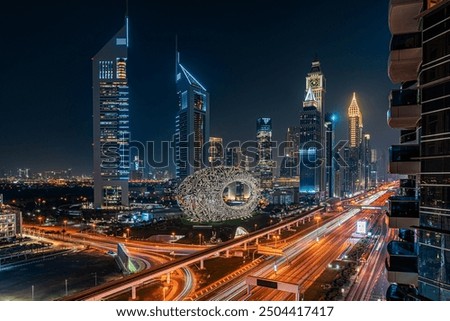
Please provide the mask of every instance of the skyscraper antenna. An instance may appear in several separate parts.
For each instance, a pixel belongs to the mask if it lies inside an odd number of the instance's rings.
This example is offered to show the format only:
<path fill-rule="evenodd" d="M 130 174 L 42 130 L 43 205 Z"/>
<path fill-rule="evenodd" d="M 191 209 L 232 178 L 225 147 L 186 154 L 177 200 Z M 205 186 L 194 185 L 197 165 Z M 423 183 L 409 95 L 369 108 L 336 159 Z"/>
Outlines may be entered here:
<path fill-rule="evenodd" d="M 179 59 L 178 44 L 178 37 L 176 33 L 175 38 L 175 78 L 177 82 L 178 70 Z"/>
<path fill-rule="evenodd" d="M 129 25 L 128 18 L 128 0 L 124 1 L 126 2 L 125 19 L 126 36 L 126 42 L 127 48 L 129 45 L 129 27 L 128 23 Z"/>

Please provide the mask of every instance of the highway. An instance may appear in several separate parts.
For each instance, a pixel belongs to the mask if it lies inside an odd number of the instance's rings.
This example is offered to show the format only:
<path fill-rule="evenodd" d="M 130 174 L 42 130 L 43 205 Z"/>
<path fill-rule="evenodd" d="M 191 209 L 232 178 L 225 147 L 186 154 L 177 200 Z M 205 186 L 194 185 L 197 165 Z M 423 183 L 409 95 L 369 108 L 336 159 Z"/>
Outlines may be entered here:
<path fill-rule="evenodd" d="M 285 246 L 286 257 L 266 257 L 264 262 L 248 273 L 255 276 L 293 283 L 300 284 L 301 292 L 305 292 L 308 287 L 318 278 L 330 262 L 338 258 L 350 245 L 348 241 L 355 231 L 356 222 L 360 219 L 368 216 L 370 212 L 352 209 L 337 217 L 318 229 L 298 238 Z M 203 299 L 214 300 L 293 300 L 295 295 L 264 288 L 254 288 L 249 296 L 247 290 L 244 279 L 245 275 L 241 276 L 203 297 Z M 377 205 L 384 203 L 389 195 L 382 192 L 367 199 L 362 203 Z M 319 243 L 315 240 L 319 234 Z M 274 269 L 275 263 L 277 267 L 276 273 Z"/>
<path fill-rule="evenodd" d="M 292 225 L 296 224 L 301 221 L 307 216 L 312 216 L 323 208 L 319 207 L 303 214 L 301 217 L 294 217 L 287 219 L 282 222 L 256 231 L 242 237 L 224 242 L 219 244 L 196 252 L 181 258 L 152 267 L 148 269 L 125 277 L 119 280 L 112 281 L 67 297 L 62 300 L 101 300 L 114 295 L 131 289 L 131 293 L 135 293 L 137 287 L 139 287 L 149 282 L 153 279 L 172 272 L 173 271 L 199 262 L 202 266 L 202 261 L 211 257 L 219 255 L 223 252 L 242 246 L 246 247 L 248 243 L 284 228 L 288 228 Z"/>
<path fill-rule="evenodd" d="M 283 229 L 289 229 L 293 226 L 300 223 L 307 217 L 311 218 L 318 214 L 323 209 L 319 207 L 301 215 L 286 219 L 282 222 L 256 231 L 242 237 L 218 244 L 210 247 L 169 245 L 171 247 L 155 243 L 128 240 L 125 242 L 131 254 L 142 257 L 152 256 L 154 263 L 146 266 L 145 270 L 99 286 L 62 298 L 62 300 L 103 300 L 109 297 L 128 291 L 133 299 L 137 289 L 164 275 L 168 277 L 171 272 L 180 269 L 186 278 L 185 286 L 170 297 L 174 300 L 180 300 L 189 297 L 195 287 L 195 278 L 192 272 L 188 269 L 190 265 L 197 264 L 203 265 L 203 261 L 209 258 L 243 246 L 245 250 L 251 243 L 261 238 L 278 233 Z M 365 213 L 359 208 L 352 208 L 322 223 L 317 229 L 298 233 L 301 237 L 292 237 L 279 243 L 277 247 L 282 247 L 285 253 L 285 257 L 266 257 L 261 264 L 255 264 L 256 268 L 251 270 L 251 274 L 293 282 L 297 282 L 301 284 L 302 289 L 306 289 L 320 274 L 330 261 L 347 248 L 346 240 L 355 229 L 356 221 Z M 267 292 L 273 290 L 263 289 L 255 289 L 251 296 L 246 298 L 242 275 L 234 280 L 228 283 L 226 287 L 221 287 L 207 295 L 208 299 L 227 300 L 243 299 L 254 300 L 285 300 L 292 299 L 293 295 Z M 77 241 L 101 248 L 110 249 L 117 244 L 117 239 L 95 235 L 76 235 Z M 179 254 L 185 255 L 173 261 L 164 261 L 164 257 L 155 258 L 155 252 L 167 254 L 175 250 Z M 382 191 L 365 198 L 361 204 L 366 205 L 371 204 L 386 192 Z M 276 275 L 274 271 L 275 263 L 277 267 Z"/>

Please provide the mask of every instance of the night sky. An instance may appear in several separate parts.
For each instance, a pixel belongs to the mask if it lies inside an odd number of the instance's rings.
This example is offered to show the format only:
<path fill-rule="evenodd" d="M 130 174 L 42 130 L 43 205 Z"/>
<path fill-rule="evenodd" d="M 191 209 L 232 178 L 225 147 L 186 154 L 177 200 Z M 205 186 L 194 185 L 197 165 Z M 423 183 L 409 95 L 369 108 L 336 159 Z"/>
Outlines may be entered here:
<path fill-rule="evenodd" d="M 255 139 L 256 117 L 272 117 L 274 140 L 283 141 L 288 126 L 298 125 L 298 115 L 304 96 L 305 77 L 316 53 L 327 81 L 325 110 L 340 113 L 336 138 L 345 139 L 347 135 L 346 111 L 355 90 L 363 116 L 364 129 L 372 136 L 373 147 L 383 151 L 398 140 L 398 134 L 385 124 L 389 90 L 394 87 L 386 76 L 390 36 L 387 23 L 388 1 L 278 1 L 250 0 L 207 1 L 129 0 L 130 38 L 128 73 L 130 89 L 130 110 L 132 138 L 141 141 L 169 140 L 174 131 L 174 119 L 177 112 L 174 69 L 175 61 L 175 37 L 177 33 L 182 64 L 209 90 L 211 103 L 211 136 L 221 136 L 226 141 Z M 91 59 L 123 25 L 126 9 L 125 0 L 18 1 L 2 3 L 0 18 L 2 37 L 0 85 L 1 152 L 0 169 L 30 168 L 36 171 L 71 168 L 77 174 L 92 172 L 92 84 Z"/>

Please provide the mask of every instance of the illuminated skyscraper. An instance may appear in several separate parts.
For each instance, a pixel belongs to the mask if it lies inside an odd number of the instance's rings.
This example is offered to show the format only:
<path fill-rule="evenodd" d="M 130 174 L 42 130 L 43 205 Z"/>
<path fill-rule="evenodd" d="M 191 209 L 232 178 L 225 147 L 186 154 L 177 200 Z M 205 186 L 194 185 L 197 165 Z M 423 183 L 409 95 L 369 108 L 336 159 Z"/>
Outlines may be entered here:
<path fill-rule="evenodd" d="M 320 196 L 321 189 L 322 174 L 324 165 L 322 162 L 322 154 L 323 150 L 320 142 L 322 141 L 321 115 L 317 108 L 317 102 L 311 88 L 310 88 L 307 93 L 305 100 L 303 104 L 303 109 L 300 114 L 300 129 L 299 170 L 300 181 L 299 186 L 299 192 L 313 196 L 318 200 Z"/>
<path fill-rule="evenodd" d="M 324 157 L 320 161 L 326 162 L 325 158 L 326 154 L 322 152 L 324 151 L 326 145 L 325 138 L 324 118 L 325 116 L 325 106 L 326 80 L 323 74 L 321 69 L 320 62 L 316 57 L 312 62 L 310 71 L 307 75 L 305 79 L 305 92 L 308 96 L 309 89 L 311 89 L 315 100 L 315 107 L 316 107 L 320 117 L 320 139 L 318 142 L 318 150 L 321 156 L 317 155 L 319 157 Z M 319 178 L 319 198 L 322 199 L 326 196 L 326 170 L 325 166 L 321 166 L 320 169 L 321 172 Z"/>
<path fill-rule="evenodd" d="M 130 156 L 129 151 L 130 132 L 129 127 L 129 96 L 127 72 L 128 37 L 128 18 L 124 25 L 116 34 L 92 59 L 93 77 L 93 130 L 94 204 L 95 208 L 101 208 L 128 206 L 128 188 Z"/>
<path fill-rule="evenodd" d="M 348 126 L 349 148 L 349 156 L 348 160 L 349 180 L 349 190 L 345 191 L 349 194 L 352 194 L 359 190 L 363 186 L 362 163 L 362 132 L 363 126 L 362 119 L 362 115 L 357 102 L 355 93 L 353 93 L 353 97 L 348 109 Z"/>
<path fill-rule="evenodd" d="M 256 133 L 258 153 L 258 162 L 256 166 L 256 174 L 260 180 L 260 184 L 261 188 L 269 188 L 269 189 L 273 187 L 273 169 L 274 163 L 272 159 L 272 152 L 271 148 L 272 140 L 272 122 L 271 118 L 258 118 L 256 125 Z"/>
<path fill-rule="evenodd" d="M 356 93 L 353 93 L 353 97 L 348 109 L 348 114 L 349 124 L 348 131 L 349 143 L 349 147 L 354 148 L 359 148 L 362 141 L 362 127 L 363 129 L 362 116 L 356 98 Z"/>
<path fill-rule="evenodd" d="M 181 180 L 198 170 L 208 165 L 208 147 L 210 128 L 209 94 L 206 89 L 180 62 L 179 55 L 177 51 L 176 72 L 176 84 L 179 110 L 176 117 L 175 146 L 176 177 Z"/>
<path fill-rule="evenodd" d="M 306 93 L 310 87 L 315 98 L 318 112 L 323 116 L 324 108 L 324 101 L 326 89 L 326 80 L 321 70 L 320 61 L 316 58 L 312 63 L 310 71 L 306 77 L 306 82 L 305 91 Z"/>

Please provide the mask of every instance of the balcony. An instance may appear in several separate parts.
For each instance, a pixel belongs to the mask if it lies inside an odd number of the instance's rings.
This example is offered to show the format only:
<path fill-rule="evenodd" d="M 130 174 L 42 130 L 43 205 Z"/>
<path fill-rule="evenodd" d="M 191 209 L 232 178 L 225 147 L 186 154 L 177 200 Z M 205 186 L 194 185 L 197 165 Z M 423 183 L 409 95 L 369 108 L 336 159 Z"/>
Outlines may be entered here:
<path fill-rule="evenodd" d="M 414 287 L 397 284 L 391 284 L 388 288 L 386 294 L 386 300 L 389 301 L 417 301 L 416 296 L 417 298 L 417 291 Z"/>
<path fill-rule="evenodd" d="M 389 149 L 389 173 L 394 174 L 414 175 L 420 172 L 420 163 L 419 159 L 420 155 L 420 149 L 418 144 L 413 144 L 409 145 L 392 145 Z"/>
<path fill-rule="evenodd" d="M 395 255 L 391 255 L 386 259 L 385 264 L 387 272 L 387 280 L 392 283 L 418 286 L 418 275 L 417 260 L 417 256 L 407 256 Z"/>
<path fill-rule="evenodd" d="M 392 34 L 401 34 L 406 33 L 417 32 L 419 28 L 419 21 L 417 17 L 421 11 L 423 2 L 423 0 L 391 0 L 389 8 L 389 28 Z"/>
<path fill-rule="evenodd" d="M 416 181 L 417 180 L 408 178 L 409 179 L 400 179 L 399 182 L 399 187 L 402 188 L 409 188 L 413 189 L 416 188 Z"/>
<path fill-rule="evenodd" d="M 417 90 L 409 89 L 402 90 L 392 90 L 390 96 L 390 104 L 389 109 L 387 113 L 387 121 L 388 125 L 392 128 L 415 128 L 417 123 L 421 117 L 421 106 L 418 102 Z"/>
<path fill-rule="evenodd" d="M 416 141 L 418 136 L 417 133 L 416 129 L 410 130 L 405 129 L 400 131 L 400 144 L 402 144 L 414 142 Z"/>
<path fill-rule="evenodd" d="M 390 228 L 408 228 L 419 225 L 419 201 L 416 197 L 394 196 L 389 197 L 389 210 L 387 213 L 387 223 Z"/>
<path fill-rule="evenodd" d="M 410 229 L 402 228 L 401 227 L 398 231 L 398 238 L 406 242 L 414 242 L 415 240 L 415 231 Z"/>
<path fill-rule="evenodd" d="M 416 80 L 418 76 L 418 72 L 422 59 L 421 36 L 421 32 L 415 33 L 398 35 L 394 35 L 391 40 L 391 45 L 388 66 L 388 73 L 390 78 L 393 83 L 399 83 Z"/>

